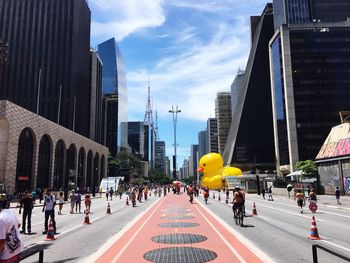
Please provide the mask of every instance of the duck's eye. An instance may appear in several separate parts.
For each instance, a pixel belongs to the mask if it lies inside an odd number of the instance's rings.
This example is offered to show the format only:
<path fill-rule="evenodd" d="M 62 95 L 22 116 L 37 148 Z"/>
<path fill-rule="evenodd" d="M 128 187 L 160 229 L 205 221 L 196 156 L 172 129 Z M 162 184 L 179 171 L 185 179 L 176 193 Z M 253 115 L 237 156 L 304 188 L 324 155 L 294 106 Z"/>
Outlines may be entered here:
<path fill-rule="evenodd" d="M 206 165 L 207 164 L 203 164 L 204 168 Z"/>

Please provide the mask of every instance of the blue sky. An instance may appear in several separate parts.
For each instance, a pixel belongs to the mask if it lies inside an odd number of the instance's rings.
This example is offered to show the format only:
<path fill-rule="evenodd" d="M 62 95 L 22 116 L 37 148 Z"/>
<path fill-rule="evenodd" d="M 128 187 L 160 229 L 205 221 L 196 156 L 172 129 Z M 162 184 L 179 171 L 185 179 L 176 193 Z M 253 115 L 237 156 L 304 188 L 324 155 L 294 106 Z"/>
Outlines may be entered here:
<path fill-rule="evenodd" d="M 236 73 L 239 68 L 244 69 L 250 49 L 250 39 L 249 16 L 254 15 L 259 15 L 268 1 L 264 0 L 89 0 L 92 16 L 92 46 L 96 46 L 107 39 L 115 37 L 123 54 L 126 68 L 127 77 L 129 108 L 129 121 L 143 120 L 146 107 L 148 74 L 150 78 L 154 112 L 157 107 L 160 139 L 166 141 L 167 154 L 170 158 L 173 154 L 173 129 L 172 116 L 168 111 L 172 105 L 178 105 L 182 111 L 178 117 L 177 129 L 178 159 L 177 165 L 182 166 L 183 160 L 190 155 L 190 144 L 198 144 L 198 132 L 205 129 L 208 117 L 215 117 L 215 99 L 217 91 L 228 91 Z"/>

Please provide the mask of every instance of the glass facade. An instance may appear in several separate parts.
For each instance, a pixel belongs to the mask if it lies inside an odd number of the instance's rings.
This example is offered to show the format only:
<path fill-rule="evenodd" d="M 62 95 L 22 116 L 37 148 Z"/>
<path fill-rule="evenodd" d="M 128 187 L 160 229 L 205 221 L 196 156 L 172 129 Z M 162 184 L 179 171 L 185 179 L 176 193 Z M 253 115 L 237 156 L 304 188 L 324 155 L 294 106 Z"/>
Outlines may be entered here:
<path fill-rule="evenodd" d="M 128 122 L 126 123 L 122 123 L 122 128 L 123 130 L 127 129 L 127 144 L 126 148 L 130 147 L 132 153 L 140 159 L 140 160 L 145 161 L 150 161 L 150 145 L 151 141 L 150 136 L 150 130 L 149 125 L 143 122 Z M 123 147 L 126 147 L 124 146 L 125 142 L 123 142 Z"/>
<path fill-rule="evenodd" d="M 331 22 L 346 21 L 347 19 L 350 15 L 350 1 L 348 0 L 310 0 L 310 4 L 312 12 L 313 19 L 318 20 L 322 22 Z"/>
<path fill-rule="evenodd" d="M 166 152 L 165 141 L 156 141 L 155 146 L 155 170 L 160 171 L 164 176 L 166 173 Z"/>
<path fill-rule="evenodd" d="M 118 101 L 117 106 L 117 115 L 115 119 L 110 119 L 117 123 L 117 132 L 116 136 L 117 144 L 115 147 L 119 148 L 121 145 L 121 137 L 123 136 L 121 133 L 121 122 L 127 122 L 128 118 L 128 105 L 127 90 L 126 75 L 125 71 L 123 58 L 119 48 L 115 39 L 112 38 L 98 45 L 98 54 L 102 62 L 103 66 L 103 95 L 115 95 Z M 106 146 L 114 148 L 114 145 L 108 145 Z"/>
<path fill-rule="evenodd" d="M 309 0 L 286 0 L 287 4 L 287 20 L 289 24 L 295 24 L 306 23 L 311 21 L 310 11 L 309 4 Z"/>
<path fill-rule="evenodd" d="M 350 27 L 313 28 L 306 29 L 290 29 L 290 37 L 292 64 L 294 97 L 299 155 L 299 160 L 314 159 L 328 134 L 331 127 L 339 124 L 339 111 L 350 108 L 350 104 L 349 100 L 350 94 Z"/>
<path fill-rule="evenodd" d="M 0 0 L 0 39 L 9 44 L 5 73 L 4 89 L 0 91 L 0 99 L 5 99 L 40 115 L 50 120 L 70 129 L 88 137 L 89 133 L 89 105 L 90 101 L 89 92 L 85 92 L 89 86 L 90 25 L 91 21 L 89 8 L 86 0 L 52 0 L 48 1 L 36 0 L 27 1 L 19 0 Z M 77 117 L 73 120 L 73 111 Z M 59 99 L 61 89 L 61 100 Z"/>
<path fill-rule="evenodd" d="M 289 164 L 289 156 L 287 131 L 286 114 L 285 110 L 284 91 L 284 84 L 282 62 L 281 40 L 279 36 L 278 36 L 271 45 L 272 55 L 274 83 L 274 87 L 275 99 L 274 104 L 276 112 L 278 136 L 279 148 L 280 164 L 282 165 Z"/>

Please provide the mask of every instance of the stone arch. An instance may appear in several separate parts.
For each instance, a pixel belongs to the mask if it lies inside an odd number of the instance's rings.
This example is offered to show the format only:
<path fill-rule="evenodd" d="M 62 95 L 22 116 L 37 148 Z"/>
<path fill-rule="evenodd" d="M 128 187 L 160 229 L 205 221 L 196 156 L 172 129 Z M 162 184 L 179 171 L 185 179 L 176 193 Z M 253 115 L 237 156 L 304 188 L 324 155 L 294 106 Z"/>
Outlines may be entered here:
<path fill-rule="evenodd" d="M 93 171 L 93 154 L 91 150 L 89 150 L 87 160 L 87 166 L 86 183 L 86 187 L 92 187 Z"/>
<path fill-rule="evenodd" d="M 33 130 L 27 127 L 23 129 L 19 137 L 18 144 L 17 162 L 16 171 L 16 192 L 20 191 L 29 190 L 33 188 L 33 181 L 34 161 L 36 145 L 36 139 Z"/>
<path fill-rule="evenodd" d="M 63 188 L 63 182 L 65 167 L 65 162 L 66 150 L 65 152 L 66 147 L 64 142 L 63 140 L 59 140 L 56 144 L 55 151 L 55 163 L 54 167 L 53 186 L 53 190 L 62 190 Z"/>
<path fill-rule="evenodd" d="M 86 169 L 85 165 L 86 153 L 84 147 L 81 147 L 79 151 L 78 160 L 78 168 L 77 181 L 77 185 L 80 189 L 86 185 L 86 182 L 84 182 L 84 173 Z"/>
<path fill-rule="evenodd" d="M 50 170 L 51 172 L 52 146 L 52 141 L 49 135 L 46 134 L 42 136 L 42 137 L 39 144 L 39 148 L 38 165 L 36 186 L 41 189 L 43 189 L 50 186 L 51 184 L 50 180 L 51 176 Z"/>
<path fill-rule="evenodd" d="M 76 187 L 76 180 L 77 176 L 76 175 L 77 173 L 76 168 L 77 150 L 76 146 L 72 143 L 67 150 L 66 157 L 66 175 L 64 181 L 64 189 Z"/>

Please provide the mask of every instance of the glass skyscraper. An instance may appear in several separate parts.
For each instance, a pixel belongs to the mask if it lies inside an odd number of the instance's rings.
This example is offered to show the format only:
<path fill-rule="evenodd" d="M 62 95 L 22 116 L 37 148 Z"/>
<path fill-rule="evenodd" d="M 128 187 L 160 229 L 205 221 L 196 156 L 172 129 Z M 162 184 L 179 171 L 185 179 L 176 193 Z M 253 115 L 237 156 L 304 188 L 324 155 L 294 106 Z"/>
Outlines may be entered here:
<path fill-rule="evenodd" d="M 282 2 L 285 8 L 284 19 L 279 9 L 274 12 L 276 32 L 269 45 L 270 55 L 271 80 L 275 148 L 278 170 L 281 165 L 288 165 L 290 170 L 294 171 L 297 160 L 314 159 L 322 145 L 331 127 L 339 123 L 339 111 L 350 108 L 349 100 L 350 92 L 349 86 L 350 80 L 350 25 L 347 18 L 350 14 L 350 1 L 337 0 L 331 1 L 299 1 L 286 0 Z M 306 2 L 309 9 L 303 7 Z M 305 21 L 296 18 L 304 17 Z M 281 4 L 279 0 L 273 2 Z"/>
<path fill-rule="evenodd" d="M 106 134 L 113 136 L 117 137 L 108 139 L 106 140 L 114 144 L 113 145 L 107 144 L 111 151 L 112 152 L 116 152 L 113 149 L 117 148 L 118 150 L 121 145 L 121 137 L 123 136 L 121 133 L 121 122 L 127 122 L 128 118 L 128 105 L 127 92 L 126 75 L 125 71 L 123 58 L 116 41 L 114 38 L 112 38 L 98 45 L 98 54 L 102 62 L 103 66 L 103 93 L 105 97 L 112 96 L 117 99 L 117 103 L 113 104 L 117 108 L 113 110 L 109 110 L 117 113 L 115 118 L 106 120 L 106 122 L 112 122 L 106 126 Z M 118 145 L 114 145 L 116 141 Z"/>

